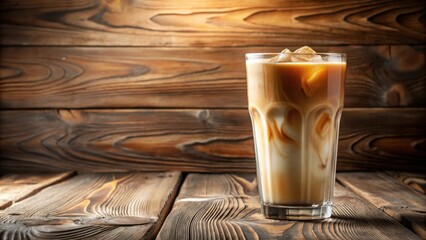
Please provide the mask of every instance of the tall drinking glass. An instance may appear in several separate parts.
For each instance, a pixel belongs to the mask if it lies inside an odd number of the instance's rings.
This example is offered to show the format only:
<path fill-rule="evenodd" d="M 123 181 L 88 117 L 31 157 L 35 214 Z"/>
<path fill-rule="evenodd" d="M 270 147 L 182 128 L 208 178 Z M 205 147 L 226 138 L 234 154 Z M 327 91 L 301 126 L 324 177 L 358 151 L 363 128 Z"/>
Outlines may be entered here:
<path fill-rule="evenodd" d="M 339 128 L 344 99 L 344 85 L 346 70 L 346 55 L 338 53 L 291 54 L 291 61 L 280 62 L 280 53 L 248 53 L 246 57 L 246 64 L 249 110 L 252 122 L 255 147 L 260 200 L 262 211 L 266 218 L 311 220 L 331 217 L 333 191 L 334 189 Z"/>

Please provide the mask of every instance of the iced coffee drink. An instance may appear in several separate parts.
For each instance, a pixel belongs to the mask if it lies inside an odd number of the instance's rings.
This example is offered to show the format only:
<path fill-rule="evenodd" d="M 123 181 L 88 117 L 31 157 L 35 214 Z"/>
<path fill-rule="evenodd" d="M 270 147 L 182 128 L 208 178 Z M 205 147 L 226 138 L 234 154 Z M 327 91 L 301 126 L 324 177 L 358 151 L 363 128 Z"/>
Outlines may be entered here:
<path fill-rule="evenodd" d="M 308 47 L 304 47 L 293 52 L 286 50 L 279 54 L 246 54 L 246 61 L 249 110 L 252 122 L 254 136 L 260 199 L 263 212 L 267 218 L 290 219 L 320 219 L 330 217 L 331 213 L 331 205 L 335 176 L 335 171 L 339 126 L 344 97 L 344 84 L 346 68 L 346 58 L 344 54 L 330 53 L 324 54 L 316 53 Z"/>

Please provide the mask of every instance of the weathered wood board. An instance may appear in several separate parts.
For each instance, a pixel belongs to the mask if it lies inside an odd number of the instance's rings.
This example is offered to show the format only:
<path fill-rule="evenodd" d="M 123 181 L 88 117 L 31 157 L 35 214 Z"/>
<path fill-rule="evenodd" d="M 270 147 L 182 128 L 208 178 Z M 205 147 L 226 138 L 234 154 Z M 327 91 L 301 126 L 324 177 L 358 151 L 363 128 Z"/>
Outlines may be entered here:
<path fill-rule="evenodd" d="M 214 174 L 189 174 L 186 179 L 171 211 L 159 232 L 157 239 L 204 239 L 208 238 L 217 239 L 420 239 L 420 238 L 381 211 L 359 197 L 353 194 L 338 184 L 336 185 L 332 218 L 321 221 L 282 221 L 265 219 L 261 213 L 258 198 L 257 184 L 253 174 L 246 175 Z"/>
<path fill-rule="evenodd" d="M 68 178 L 72 176 L 72 172 L 58 173 L 42 173 L 32 172 L 34 173 L 6 174 L 0 176 L 0 210 L 10 206 L 15 203 L 31 196 L 35 194 L 45 188 L 53 184 L 63 181 Z"/>
<path fill-rule="evenodd" d="M 157 233 L 171 206 L 180 186 L 181 174 L 177 172 L 166 172 L 162 173 L 146 173 L 86 174 L 78 175 L 64 182 L 56 184 L 43 190 L 37 194 L 0 211 L 0 239 L 7 239 L 136 239 L 152 239 Z"/>
<path fill-rule="evenodd" d="M 415 44 L 424 43 L 426 39 L 426 29 L 423 18 L 425 13 L 423 1 L 350 0 L 340 1 L 287 1 L 275 0 L 267 2 L 247 0 L 237 1 L 188 1 L 184 2 L 177 0 L 151 1 L 128 1 L 78 0 L 66 1 L 46 0 L 41 2 L 36 0 L 24 1 L 2 0 L 0 6 L 2 10 L 0 30 L 2 35 L 0 43 L 4 45 L 67 45 L 120 46 L 205 46 L 209 47 L 228 46 L 281 46 L 307 44 L 322 44 Z"/>
<path fill-rule="evenodd" d="M 364 173 L 339 173 L 336 178 L 343 184 L 354 192 L 359 195 L 403 224 L 424 239 L 426 238 L 426 195 L 417 192 L 390 176 L 383 173 Z"/>
<path fill-rule="evenodd" d="M 2 137 L 0 144 L 0 170 L 5 171 L 28 171 L 41 170 L 58 171 L 73 170 L 81 172 L 110 172 L 134 170 L 149 171 L 165 171 L 170 169 L 191 172 L 255 172 L 255 166 L 251 124 L 247 110 L 203 110 L 199 109 L 183 110 L 134 110 L 74 110 L 0 111 L 0 130 Z M 426 137 L 426 110 L 422 109 L 347 109 L 343 111 L 339 146 L 338 170 L 391 170 L 426 171 L 426 153 L 424 144 Z"/>
<path fill-rule="evenodd" d="M 135 107 L 188 108 L 247 108 L 246 75 L 244 54 L 250 52 L 280 52 L 284 46 L 278 47 L 228 48 L 106 48 L 56 47 L 2 48 L 0 64 L 1 88 L 0 107 L 9 109 L 22 108 L 131 108 Z M 342 52 L 347 54 L 348 65 L 345 94 L 345 107 L 392 107 L 399 106 L 426 107 L 426 52 L 425 45 L 415 46 L 383 46 L 349 46 L 335 47 L 313 46 L 319 52 Z"/>
<path fill-rule="evenodd" d="M 426 194 L 426 175 L 421 173 L 403 172 L 387 172 L 388 175 L 392 176 L 405 184 L 420 193 L 425 194 Z"/>

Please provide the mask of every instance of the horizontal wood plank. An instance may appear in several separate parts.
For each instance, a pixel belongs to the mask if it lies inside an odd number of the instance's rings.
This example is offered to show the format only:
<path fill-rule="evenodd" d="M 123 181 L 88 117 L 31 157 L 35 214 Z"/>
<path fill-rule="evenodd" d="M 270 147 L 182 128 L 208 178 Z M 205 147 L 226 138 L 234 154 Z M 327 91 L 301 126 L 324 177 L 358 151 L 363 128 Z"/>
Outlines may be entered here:
<path fill-rule="evenodd" d="M 426 195 L 417 192 L 388 175 L 383 173 L 339 173 L 336 178 L 343 184 L 362 197 L 394 218 L 419 235 L 422 239 L 426 239 Z"/>
<path fill-rule="evenodd" d="M 244 54 L 248 52 L 279 52 L 281 48 L 271 47 L 241 48 L 89 48 L 32 48 L 3 48 L 0 66 L 0 108 L 115 108 L 140 107 L 219 108 L 247 108 L 246 78 Z M 348 60 L 345 107 L 365 107 L 426 106 L 426 46 L 384 46 L 313 47 L 319 52 L 347 52 Z"/>
<path fill-rule="evenodd" d="M 76 1 L 35 0 L 21 1 L 6 0 L 1 2 L 2 13 L 0 29 L 2 34 L 1 45 L 64 45 L 129 46 L 273 46 L 308 44 L 414 44 L 424 43 L 426 39 L 426 29 L 424 22 L 425 9 L 422 1 L 353 0 L 337 1 L 328 0 L 319 2 L 314 0 L 304 1 L 269 1 L 267 5 L 260 1 L 189 1 L 184 4 L 177 0 L 153 1 L 112 1 L 92 0 Z"/>
<path fill-rule="evenodd" d="M 397 179 L 413 189 L 418 192 L 424 194 L 426 194 L 426 175 L 421 173 L 400 172 L 387 172 L 387 174 Z"/>
<path fill-rule="evenodd" d="M 99 171 L 104 172 L 136 170 L 150 171 L 167 170 L 171 169 L 175 170 L 193 172 L 255 172 L 255 166 L 251 124 L 247 110 L 197 110 L 56 110 L 26 110 L 0 111 L 0 130 L 1 134 L 0 149 L 0 167 L 3 171 L 66 170 L 75 170 L 81 172 Z M 425 171 L 426 109 L 344 109 L 342 119 L 337 168 L 339 170 L 392 170 Z"/>
<path fill-rule="evenodd" d="M 63 173 L 35 173 L 5 174 L 0 177 L 0 210 L 10 206 L 14 203 L 18 202 L 35 194 L 45 188 L 53 184 L 63 181 L 72 176 L 72 172 L 67 172 Z"/>
<path fill-rule="evenodd" d="M 156 234 L 174 200 L 181 178 L 181 174 L 176 172 L 167 172 L 163 173 L 130 173 L 108 174 L 88 174 L 78 175 L 66 181 L 52 186 L 43 190 L 37 194 L 18 203 L 0 212 L 0 239 L 7 239 L 136 239 L 152 239 Z"/>
<path fill-rule="evenodd" d="M 320 221 L 282 221 L 265 219 L 261 213 L 258 198 L 257 184 L 254 175 L 204 174 L 189 174 L 186 179 L 175 202 L 172 210 L 161 228 L 157 239 L 205 239 L 209 238 L 216 239 L 419 239 L 418 237 L 381 211 L 337 184 L 335 190 L 333 211 L 331 219 Z"/>

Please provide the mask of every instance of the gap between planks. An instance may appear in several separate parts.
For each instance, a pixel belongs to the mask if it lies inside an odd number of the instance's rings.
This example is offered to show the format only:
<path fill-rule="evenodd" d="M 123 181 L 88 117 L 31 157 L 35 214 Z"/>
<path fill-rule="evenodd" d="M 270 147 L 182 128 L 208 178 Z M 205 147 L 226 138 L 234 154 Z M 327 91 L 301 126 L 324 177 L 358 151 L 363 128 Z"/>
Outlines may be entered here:
<path fill-rule="evenodd" d="M 62 182 L 74 176 L 76 172 L 63 172 L 61 173 L 22 173 L 18 174 L 6 173 L 0 175 L 0 210 L 6 209 L 7 207 L 11 206 L 16 203 L 32 196 L 36 194 L 42 190 L 48 187 Z"/>
<path fill-rule="evenodd" d="M 153 230 L 152 239 L 153 239 L 157 236 L 167 217 L 171 211 L 175 202 L 176 199 L 180 192 L 183 183 L 186 179 L 187 175 L 188 174 L 184 172 L 180 172 L 180 178 L 178 178 L 177 183 L 176 183 L 174 188 L 172 191 L 169 199 L 164 206 L 160 214 L 156 224 Z"/>
<path fill-rule="evenodd" d="M 0 238 L 12 239 L 33 238 L 41 239 L 52 238 L 59 239 L 72 237 L 79 238 L 112 239 L 151 239 L 155 237 L 172 206 L 182 183 L 182 174 L 178 172 L 158 172 L 154 173 L 130 172 L 128 173 L 109 173 L 79 174 L 68 180 L 54 185 L 0 212 Z"/>

